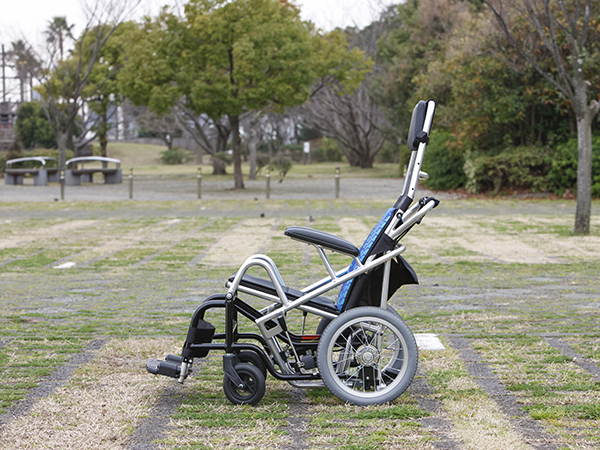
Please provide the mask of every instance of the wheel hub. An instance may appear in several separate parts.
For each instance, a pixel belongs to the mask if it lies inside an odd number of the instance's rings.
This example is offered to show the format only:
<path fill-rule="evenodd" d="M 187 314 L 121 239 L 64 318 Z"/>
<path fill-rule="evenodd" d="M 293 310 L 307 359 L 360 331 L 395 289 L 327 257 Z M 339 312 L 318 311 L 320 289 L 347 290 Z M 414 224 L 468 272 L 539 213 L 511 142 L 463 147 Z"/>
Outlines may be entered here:
<path fill-rule="evenodd" d="M 377 364 L 379 360 L 379 353 L 375 347 L 371 346 L 362 346 L 357 350 L 356 355 L 356 359 L 359 365 L 369 367 L 373 366 Z"/>

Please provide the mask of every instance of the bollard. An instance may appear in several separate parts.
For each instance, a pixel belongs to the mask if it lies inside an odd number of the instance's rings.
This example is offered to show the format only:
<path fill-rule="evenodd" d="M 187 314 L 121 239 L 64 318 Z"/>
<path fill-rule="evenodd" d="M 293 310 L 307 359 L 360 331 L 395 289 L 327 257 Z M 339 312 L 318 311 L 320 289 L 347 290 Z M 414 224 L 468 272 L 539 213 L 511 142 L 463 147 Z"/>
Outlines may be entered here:
<path fill-rule="evenodd" d="M 61 200 L 64 200 L 65 194 L 65 170 L 61 170 L 60 177 L 60 196 Z"/>
<path fill-rule="evenodd" d="M 130 172 L 128 176 L 129 182 L 129 199 L 132 199 L 133 197 L 133 169 L 134 168 L 130 167 Z"/>
<path fill-rule="evenodd" d="M 266 169 L 265 179 L 266 177 L 266 198 L 269 199 L 270 197 L 270 174 L 268 166 Z"/>
<path fill-rule="evenodd" d="M 200 199 L 201 199 L 201 188 L 202 178 L 201 171 L 201 167 L 198 167 L 197 172 L 197 198 Z"/>
<path fill-rule="evenodd" d="M 340 168 L 338 167 L 336 167 L 335 174 L 335 197 L 336 199 L 339 198 L 340 188 Z"/>

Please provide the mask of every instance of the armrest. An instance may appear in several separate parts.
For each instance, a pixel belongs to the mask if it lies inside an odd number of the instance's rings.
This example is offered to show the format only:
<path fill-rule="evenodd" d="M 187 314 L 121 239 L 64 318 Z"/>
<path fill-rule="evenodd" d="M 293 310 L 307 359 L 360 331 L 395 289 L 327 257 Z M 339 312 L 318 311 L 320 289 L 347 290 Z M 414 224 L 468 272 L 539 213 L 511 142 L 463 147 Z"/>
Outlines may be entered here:
<path fill-rule="evenodd" d="M 332 234 L 306 227 L 293 226 L 287 228 L 284 232 L 285 235 L 299 241 L 323 247 L 333 251 L 357 257 L 360 253 L 359 249 L 354 245 L 348 241 Z"/>

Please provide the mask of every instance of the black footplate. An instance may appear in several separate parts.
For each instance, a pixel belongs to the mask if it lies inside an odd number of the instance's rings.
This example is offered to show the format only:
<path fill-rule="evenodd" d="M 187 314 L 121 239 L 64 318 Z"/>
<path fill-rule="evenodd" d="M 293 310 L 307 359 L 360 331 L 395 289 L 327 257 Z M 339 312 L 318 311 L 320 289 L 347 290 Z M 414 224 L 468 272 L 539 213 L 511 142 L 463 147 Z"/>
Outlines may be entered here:
<path fill-rule="evenodd" d="M 168 355 L 166 361 L 162 361 L 154 359 L 148 359 L 146 366 L 147 371 L 153 374 L 158 375 L 162 375 L 173 378 L 179 378 L 181 373 L 181 358 L 173 355 Z"/>

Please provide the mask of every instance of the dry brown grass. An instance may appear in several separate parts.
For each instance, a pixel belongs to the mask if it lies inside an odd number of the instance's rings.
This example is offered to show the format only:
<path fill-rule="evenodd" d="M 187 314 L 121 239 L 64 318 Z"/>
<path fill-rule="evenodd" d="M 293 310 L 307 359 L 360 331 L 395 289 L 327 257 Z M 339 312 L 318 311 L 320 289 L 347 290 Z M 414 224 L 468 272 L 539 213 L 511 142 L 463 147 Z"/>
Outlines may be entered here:
<path fill-rule="evenodd" d="M 124 448 L 130 436 L 165 387 L 168 380 L 151 377 L 143 369 L 146 357 L 174 350 L 175 342 L 171 339 L 158 339 L 152 340 L 128 339 L 111 341 L 90 364 L 81 367 L 67 385 L 57 389 L 54 395 L 40 400 L 27 415 L 8 424 L 3 430 L 0 440 L 0 448 L 9 449 L 39 448 L 44 449 L 109 449 Z"/>
<path fill-rule="evenodd" d="M 467 373 L 463 363 L 459 360 L 457 351 L 447 346 L 445 351 L 427 351 L 421 352 L 420 366 L 430 377 L 435 376 L 442 380 L 445 386 L 442 390 L 438 388 L 437 392 L 451 393 L 441 398 L 445 415 L 454 425 L 453 439 L 462 443 L 464 449 L 481 450 L 519 450 L 532 449 L 526 443 L 523 436 L 513 428 L 508 419 L 502 412 L 496 402 L 489 398 L 472 378 Z"/>

